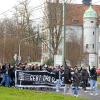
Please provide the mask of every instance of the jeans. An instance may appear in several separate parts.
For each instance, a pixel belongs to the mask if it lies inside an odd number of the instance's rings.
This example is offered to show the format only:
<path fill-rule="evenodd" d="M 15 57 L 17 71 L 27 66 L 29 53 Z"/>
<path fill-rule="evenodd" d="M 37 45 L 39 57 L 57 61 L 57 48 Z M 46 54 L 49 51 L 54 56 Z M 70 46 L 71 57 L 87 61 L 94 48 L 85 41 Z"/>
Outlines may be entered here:
<path fill-rule="evenodd" d="M 77 86 L 72 86 L 72 91 L 73 95 L 78 95 L 79 93 L 79 87 Z"/>
<path fill-rule="evenodd" d="M 83 80 L 82 82 L 82 86 L 83 90 L 87 90 L 86 89 L 88 83 L 88 80 Z"/>
<path fill-rule="evenodd" d="M 91 92 L 93 92 L 98 93 L 97 86 L 97 81 L 96 80 L 92 80 L 91 78 L 90 82 Z"/>
<path fill-rule="evenodd" d="M 59 92 L 60 90 L 60 85 L 61 87 L 60 83 L 60 80 L 58 78 L 56 81 L 56 92 Z"/>
<path fill-rule="evenodd" d="M 3 76 L 3 80 L 2 78 L 1 84 L 2 86 L 5 82 L 5 86 L 10 86 L 11 79 L 8 74 L 5 74 L 4 72 Z"/>

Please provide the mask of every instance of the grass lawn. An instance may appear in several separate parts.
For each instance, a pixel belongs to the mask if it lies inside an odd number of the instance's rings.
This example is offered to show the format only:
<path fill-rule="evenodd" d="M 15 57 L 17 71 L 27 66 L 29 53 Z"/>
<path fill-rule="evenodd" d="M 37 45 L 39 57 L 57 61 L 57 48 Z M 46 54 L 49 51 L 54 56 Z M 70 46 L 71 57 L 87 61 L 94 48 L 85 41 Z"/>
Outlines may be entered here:
<path fill-rule="evenodd" d="M 100 75 L 97 80 L 100 84 L 100 82 Z M 99 83 L 98 86 L 99 90 L 100 89 L 100 85 Z"/>
<path fill-rule="evenodd" d="M 37 91 L 27 90 L 16 89 L 12 88 L 0 87 L 0 100 L 87 100 L 85 99 L 78 98 L 71 96 L 66 96 L 68 95 L 64 96 L 63 94 L 52 93 L 44 92 Z"/>
<path fill-rule="evenodd" d="M 97 80 L 99 83 L 100 81 L 100 75 Z"/>

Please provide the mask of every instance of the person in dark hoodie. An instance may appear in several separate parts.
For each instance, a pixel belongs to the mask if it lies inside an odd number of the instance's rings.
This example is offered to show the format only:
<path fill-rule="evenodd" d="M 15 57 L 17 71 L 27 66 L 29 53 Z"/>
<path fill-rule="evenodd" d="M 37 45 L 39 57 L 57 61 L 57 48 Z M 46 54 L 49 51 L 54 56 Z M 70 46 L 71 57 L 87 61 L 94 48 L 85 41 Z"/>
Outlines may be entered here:
<path fill-rule="evenodd" d="M 96 67 L 94 65 L 92 69 L 91 67 L 91 70 L 89 65 L 90 78 L 90 84 L 91 90 L 90 95 L 94 95 L 92 94 L 98 95 L 97 84 L 97 76 Z"/>
<path fill-rule="evenodd" d="M 71 83 L 71 69 L 70 68 L 66 63 L 65 61 L 64 72 L 64 83 L 65 85 L 64 89 L 64 93 L 65 95 L 68 91 L 70 87 Z"/>
<path fill-rule="evenodd" d="M 79 93 L 79 89 L 80 77 L 79 73 L 77 69 L 74 69 L 73 73 L 72 71 L 71 73 L 72 77 L 71 75 L 72 83 L 72 94 L 77 97 L 78 97 Z"/>
<path fill-rule="evenodd" d="M 86 92 L 86 86 L 87 88 L 89 78 L 89 74 L 86 67 L 82 67 L 81 73 L 81 77 L 82 87 L 85 92 Z"/>

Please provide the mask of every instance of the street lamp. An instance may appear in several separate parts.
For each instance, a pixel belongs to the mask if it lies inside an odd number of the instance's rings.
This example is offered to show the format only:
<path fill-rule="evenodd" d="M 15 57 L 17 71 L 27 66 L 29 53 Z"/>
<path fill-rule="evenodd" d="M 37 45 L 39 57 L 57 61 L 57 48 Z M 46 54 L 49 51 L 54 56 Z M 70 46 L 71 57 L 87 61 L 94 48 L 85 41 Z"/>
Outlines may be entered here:
<path fill-rule="evenodd" d="M 66 32 L 65 25 L 65 8 L 66 0 L 63 0 L 63 26 L 62 39 L 62 57 L 63 65 L 65 68 L 65 36 Z"/>
<path fill-rule="evenodd" d="M 18 52 L 18 59 L 19 63 L 21 59 L 21 52 L 20 47 L 21 49 L 21 43 L 25 40 L 29 39 L 35 36 L 36 34 L 33 35 L 25 38 L 23 38 L 23 39 L 19 41 Z"/>

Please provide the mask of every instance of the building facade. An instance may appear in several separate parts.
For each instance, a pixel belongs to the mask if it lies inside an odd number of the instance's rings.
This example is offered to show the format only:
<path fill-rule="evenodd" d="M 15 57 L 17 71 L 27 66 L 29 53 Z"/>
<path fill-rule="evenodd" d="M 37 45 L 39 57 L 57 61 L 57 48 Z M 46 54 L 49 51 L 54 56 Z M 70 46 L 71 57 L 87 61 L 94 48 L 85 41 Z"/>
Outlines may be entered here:
<path fill-rule="evenodd" d="M 87 29 L 84 30 L 84 20 L 85 20 L 87 19 L 83 19 L 85 11 L 88 9 L 88 6 L 81 4 L 67 4 L 66 11 L 65 26 L 66 24 L 66 41 L 71 41 L 70 36 L 70 34 L 74 33 L 77 34 L 77 35 L 79 39 L 83 38 L 84 34 L 83 34 Z M 49 42 L 50 38 L 50 34 L 49 29 L 46 29 L 45 31 L 45 35 L 47 39 L 48 37 L 47 41 L 48 39 L 47 44 L 48 46 L 47 47 L 46 49 L 48 49 L 48 50 L 44 50 L 42 52 L 43 56 L 42 54 L 42 58 L 44 58 L 43 54 L 44 56 L 45 54 L 46 59 L 44 60 L 42 59 L 43 62 L 48 59 L 49 59 L 50 56 L 49 56 L 52 50 L 52 48 L 51 47 Z M 99 21 L 100 6 L 98 5 L 93 5 L 93 8 L 96 12 L 97 13 L 97 17 L 95 23 L 95 31 L 93 30 L 95 33 L 96 35 L 97 33 L 98 35 L 94 37 L 100 37 L 98 36 L 99 34 Z M 99 56 L 95 58 L 97 58 L 96 62 L 97 61 L 99 62 L 100 55 L 98 54 L 100 54 L 99 51 L 100 50 L 99 47 L 99 42 L 95 42 L 97 43 L 95 48 L 95 45 L 93 46 L 96 54 Z M 51 5 L 50 6 L 52 9 L 55 4 L 56 3 L 51 2 L 47 2 L 47 5 Z M 88 63 L 88 60 L 86 59 L 83 61 L 86 63 Z M 57 51 L 61 51 L 60 49 L 62 48 L 59 46 L 59 50 Z M 63 3 L 60 3 L 60 8 L 62 4 Z M 51 49 L 50 51 L 48 48 L 48 47 L 49 46 L 49 48 Z M 94 40 L 97 41 L 98 41 L 98 39 Z M 86 42 L 85 45 L 87 45 Z M 89 23 L 88 25 L 90 25 Z M 85 41 L 87 41 L 86 39 Z M 91 56 L 93 56 L 92 54 Z M 48 16 L 49 18 L 49 15 Z M 58 53 L 59 55 L 59 52 Z"/>
<path fill-rule="evenodd" d="M 95 10 L 93 9 L 91 5 L 89 7 L 85 12 L 83 16 L 83 22 L 84 36 L 83 40 L 85 40 L 83 42 L 84 46 L 83 44 L 84 48 L 84 52 L 88 54 L 87 55 L 88 63 L 90 67 L 97 66 L 98 66 L 98 59 L 97 61 L 98 57 L 98 41 L 99 43 L 98 33 L 96 32 L 97 22 L 97 14 Z"/>

